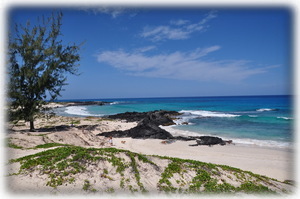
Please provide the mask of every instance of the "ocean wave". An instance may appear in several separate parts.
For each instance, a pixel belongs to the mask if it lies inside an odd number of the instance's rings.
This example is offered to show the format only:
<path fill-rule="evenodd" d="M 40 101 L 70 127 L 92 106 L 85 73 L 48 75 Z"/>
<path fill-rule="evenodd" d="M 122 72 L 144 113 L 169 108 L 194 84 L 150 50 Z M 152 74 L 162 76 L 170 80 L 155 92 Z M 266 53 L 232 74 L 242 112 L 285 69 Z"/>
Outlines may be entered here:
<path fill-rule="evenodd" d="M 181 113 L 191 115 L 203 117 L 238 117 L 242 115 L 239 115 L 233 114 L 218 112 L 209 111 L 199 110 L 183 110 L 179 112 Z"/>
<path fill-rule="evenodd" d="M 294 118 L 288 117 L 277 117 L 278 119 L 291 120 Z"/>
<path fill-rule="evenodd" d="M 92 114 L 88 112 L 86 107 L 82 106 L 69 106 L 71 107 L 66 107 L 64 112 L 71 115 L 87 116 L 102 116 L 104 115 L 98 114 Z"/>
<path fill-rule="evenodd" d="M 291 143 L 282 141 L 266 140 L 250 139 L 245 139 L 233 138 L 234 143 L 245 145 L 250 145 L 262 147 L 282 148 L 289 148 Z"/>
<path fill-rule="evenodd" d="M 261 109 L 257 109 L 255 110 L 259 112 L 272 111 L 277 111 L 278 109 L 264 108 L 259 108 Z"/>
<path fill-rule="evenodd" d="M 111 105 L 115 105 L 120 103 L 121 102 L 116 101 L 114 102 L 108 103 Z"/>

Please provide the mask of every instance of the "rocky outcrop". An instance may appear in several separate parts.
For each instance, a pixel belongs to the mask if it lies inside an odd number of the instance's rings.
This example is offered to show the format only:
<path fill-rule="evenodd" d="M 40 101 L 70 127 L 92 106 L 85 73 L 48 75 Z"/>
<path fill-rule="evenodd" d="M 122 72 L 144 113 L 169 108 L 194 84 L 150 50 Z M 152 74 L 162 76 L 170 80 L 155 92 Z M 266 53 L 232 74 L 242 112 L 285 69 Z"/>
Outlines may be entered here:
<path fill-rule="evenodd" d="M 160 128 L 159 125 L 170 125 L 175 124 L 171 118 L 171 117 L 179 114 L 178 112 L 172 111 L 165 111 L 159 110 L 161 111 L 142 112 L 144 113 L 132 112 L 128 112 L 120 114 L 108 116 L 108 118 L 113 119 L 121 119 L 125 120 L 129 122 L 139 121 L 138 125 L 131 129 L 123 131 L 114 131 L 102 133 L 97 135 L 109 137 L 109 136 L 116 137 L 125 137 L 140 138 L 144 139 L 148 138 L 157 139 L 172 139 L 174 138 L 170 133 L 165 130 Z"/>
<path fill-rule="evenodd" d="M 175 124 L 173 121 L 172 117 L 175 117 L 181 114 L 175 111 L 155 110 L 157 111 L 143 112 L 127 112 L 114 115 L 107 116 L 108 118 L 113 119 L 118 119 L 125 120 L 129 122 L 139 122 L 147 118 L 153 123 L 157 125 L 171 125 Z"/>
<path fill-rule="evenodd" d="M 211 146 L 212 145 L 217 145 L 219 144 L 223 146 L 224 145 L 233 143 L 232 142 L 232 140 L 226 141 L 218 137 L 208 136 L 198 136 L 200 137 L 196 137 L 196 143 L 198 144 L 190 145 L 190 146 L 207 145 Z"/>
<path fill-rule="evenodd" d="M 139 121 L 138 125 L 131 129 L 123 131 L 117 131 L 105 132 L 97 135 L 109 137 L 126 137 L 146 139 L 148 138 L 157 139 L 180 140 L 184 141 L 188 141 L 195 140 L 197 143 L 189 146 L 207 145 L 209 146 L 218 144 L 225 145 L 233 141 L 225 141 L 218 137 L 208 136 L 190 136 L 186 137 L 180 136 L 174 136 L 165 130 L 159 127 L 161 125 L 174 125 L 173 118 L 181 114 L 175 111 L 169 111 L 159 110 L 161 111 L 141 112 L 143 113 L 137 112 L 129 112 L 108 116 L 108 118 L 113 119 L 120 119 L 125 120 L 129 122 L 134 122 Z"/>

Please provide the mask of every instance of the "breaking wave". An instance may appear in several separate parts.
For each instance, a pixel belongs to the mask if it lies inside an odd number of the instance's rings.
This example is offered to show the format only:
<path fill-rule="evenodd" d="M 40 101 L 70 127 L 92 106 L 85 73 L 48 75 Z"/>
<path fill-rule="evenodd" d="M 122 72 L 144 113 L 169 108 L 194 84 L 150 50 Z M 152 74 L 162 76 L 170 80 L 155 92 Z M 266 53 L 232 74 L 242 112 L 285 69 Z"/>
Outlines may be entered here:
<path fill-rule="evenodd" d="M 64 112 L 66 112 L 66 113 L 71 115 L 86 116 L 104 116 L 100 114 L 93 114 L 89 113 L 86 107 L 82 106 L 69 106 L 71 107 L 66 107 Z"/>
<path fill-rule="evenodd" d="M 201 117 L 238 117 L 241 115 L 233 114 L 218 112 L 209 111 L 199 110 L 183 110 L 179 112 L 182 113 L 186 115 L 191 115 Z"/>
<path fill-rule="evenodd" d="M 272 111 L 277 111 L 278 109 L 265 108 L 262 108 L 255 110 L 259 112 Z"/>

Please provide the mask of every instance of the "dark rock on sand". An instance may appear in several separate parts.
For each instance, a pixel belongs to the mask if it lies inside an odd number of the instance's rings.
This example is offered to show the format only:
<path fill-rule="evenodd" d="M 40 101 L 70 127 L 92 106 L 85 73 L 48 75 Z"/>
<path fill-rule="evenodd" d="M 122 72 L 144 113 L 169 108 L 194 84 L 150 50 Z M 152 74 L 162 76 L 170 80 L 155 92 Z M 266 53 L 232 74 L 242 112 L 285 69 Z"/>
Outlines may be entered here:
<path fill-rule="evenodd" d="M 219 144 L 223 146 L 224 145 L 228 144 L 232 144 L 232 140 L 228 140 L 226 141 L 218 137 L 208 136 L 199 136 L 201 137 L 197 137 L 196 140 L 197 144 L 191 145 L 190 146 L 207 145 L 212 146 L 210 145 L 215 145 Z"/>
<path fill-rule="evenodd" d="M 97 135 L 99 135 L 109 137 L 109 136 L 116 137 L 123 137 L 140 138 L 144 139 L 148 138 L 157 139 L 169 139 L 174 137 L 168 132 L 162 129 L 156 125 L 150 122 L 151 123 L 146 123 L 144 122 L 131 129 L 123 131 L 117 131 L 105 132 Z"/>
<path fill-rule="evenodd" d="M 139 122 L 137 126 L 131 129 L 123 131 L 115 131 L 102 133 L 97 135 L 109 137 L 109 136 L 116 137 L 124 137 L 141 138 L 146 139 L 144 138 L 163 139 L 171 139 L 174 137 L 170 133 L 165 130 L 160 128 L 159 125 L 170 125 L 175 124 L 171 118 L 172 116 L 179 115 L 179 113 L 175 111 L 169 111 L 159 110 L 161 111 L 141 112 L 143 113 L 135 112 L 129 112 L 108 116 L 108 118 L 113 119 L 123 119 L 129 122 L 134 122 L 138 121 Z"/>
<path fill-rule="evenodd" d="M 200 139 L 196 140 L 197 144 L 200 145 L 214 145 L 219 144 L 224 145 L 226 144 L 225 141 L 224 141 L 220 138 L 219 137 L 205 136 L 201 136 Z"/>

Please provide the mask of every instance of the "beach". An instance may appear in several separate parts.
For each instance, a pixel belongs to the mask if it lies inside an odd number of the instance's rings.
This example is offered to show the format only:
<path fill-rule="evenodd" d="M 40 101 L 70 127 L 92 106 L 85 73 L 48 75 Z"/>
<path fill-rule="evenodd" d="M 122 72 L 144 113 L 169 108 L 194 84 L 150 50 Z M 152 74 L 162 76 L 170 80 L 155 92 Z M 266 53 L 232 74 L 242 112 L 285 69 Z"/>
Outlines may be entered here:
<path fill-rule="evenodd" d="M 114 138 L 115 147 L 122 149 L 125 149 L 144 154 L 153 155 L 168 156 L 201 161 L 211 163 L 231 166 L 269 177 L 277 179 L 281 181 L 288 180 L 293 180 L 295 175 L 293 168 L 293 151 L 286 149 L 267 148 L 241 145 L 230 145 L 222 146 L 218 145 L 210 147 L 208 146 L 200 146 L 192 147 L 188 145 L 195 142 L 192 141 L 177 141 L 171 144 L 162 144 L 161 140 L 151 139 L 144 140 L 128 138 Z M 126 143 L 122 145 L 121 141 L 126 141 Z"/>
<path fill-rule="evenodd" d="M 39 152 L 46 149 L 34 149 L 35 146 L 53 142 L 63 144 L 68 144 L 77 146 L 99 148 L 107 148 L 111 147 L 130 151 L 147 155 L 154 155 L 174 157 L 185 159 L 197 160 L 202 162 L 226 165 L 255 173 L 279 180 L 279 181 L 294 180 L 295 173 L 293 168 L 294 164 L 294 155 L 293 150 L 289 149 L 254 146 L 233 143 L 223 146 L 219 145 L 207 146 L 188 146 L 195 143 L 195 141 L 183 141 L 177 140 L 171 143 L 166 143 L 159 139 L 144 139 L 122 138 L 113 138 L 113 146 L 111 146 L 106 137 L 95 135 L 105 132 L 116 130 L 124 130 L 132 128 L 136 126 L 137 122 L 127 122 L 123 120 L 111 120 L 94 117 L 79 117 L 75 118 L 69 117 L 55 116 L 47 121 L 45 118 L 36 120 L 36 125 L 37 129 L 50 124 L 57 127 L 63 125 L 67 125 L 71 128 L 57 130 L 53 130 L 48 126 L 48 130 L 43 128 L 43 132 L 28 132 L 28 123 L 23 123 L 18 126 L 10 126 L 11 130 L 8 131 L 7 136 L 11 143 L 22 149 L 7 147 L 7 160 L 21 157 Z M 86 127 L 96 125 L 98 127 L 91 130 L 81 128 L 75 128 L 81 126 Z M 7 171 L 16 171 L 15 165 Z"/>

